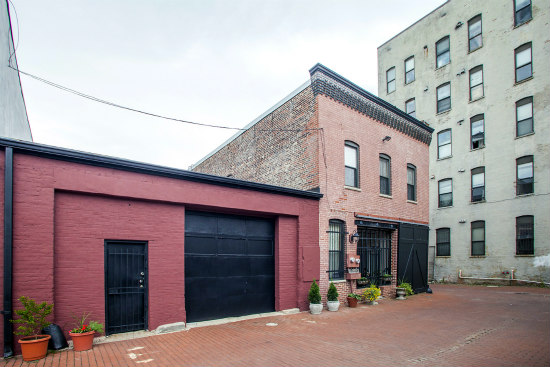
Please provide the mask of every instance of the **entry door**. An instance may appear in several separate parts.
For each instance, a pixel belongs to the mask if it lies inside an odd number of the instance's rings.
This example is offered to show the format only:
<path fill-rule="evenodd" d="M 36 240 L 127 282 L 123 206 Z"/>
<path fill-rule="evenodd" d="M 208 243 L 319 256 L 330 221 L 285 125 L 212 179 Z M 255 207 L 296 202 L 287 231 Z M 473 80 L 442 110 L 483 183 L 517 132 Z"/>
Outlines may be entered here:
<path fill-rule="evenodd" d="M 106 327 L 105 331 L 107 335 L 112 334 L 147 329 L 147 246 L 146 242 L 124 241 L 105 241 L 105 276 L 106 298 Z"/>

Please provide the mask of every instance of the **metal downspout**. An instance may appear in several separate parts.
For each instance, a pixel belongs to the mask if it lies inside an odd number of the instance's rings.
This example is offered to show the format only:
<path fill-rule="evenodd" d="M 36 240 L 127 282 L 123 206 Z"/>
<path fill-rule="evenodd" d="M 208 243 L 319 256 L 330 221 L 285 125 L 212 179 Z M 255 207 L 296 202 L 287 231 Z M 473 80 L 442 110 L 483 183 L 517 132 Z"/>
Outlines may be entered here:
<path fill-rule="evenodd" d="M 5 147 L 4 186 L 4 258 L 3 309 L 1 312 L 4 317 L 4 358 L 13 356 L 13 326 L 10 321 L 12 318 L 12 264 L 13 227 L 13 147 Z"/>

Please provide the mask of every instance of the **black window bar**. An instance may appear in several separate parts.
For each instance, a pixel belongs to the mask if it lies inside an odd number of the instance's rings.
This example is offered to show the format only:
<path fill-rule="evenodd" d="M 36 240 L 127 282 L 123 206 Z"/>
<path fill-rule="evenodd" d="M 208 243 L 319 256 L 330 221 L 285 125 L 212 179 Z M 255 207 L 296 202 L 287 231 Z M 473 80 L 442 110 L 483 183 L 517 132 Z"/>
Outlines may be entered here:
<path fill-rule="evenodd" d="M 360 267 L 361 277 L 368 279 L 365 285 L 374 284 L 378 286 L 387 284 L 391 284 L 391 236 L 392 232 L 387 230 L 375 229 L 359 227 L 358 230 L 360 236 L 357 247 L 357 251 L 360 258 Z"/>
<path fill-rule="evenodd" d="M 329 276 L 329 280 L 340 280 L 344 279 L 345 251 L 345 237 L 346 233 L 345 228 L 345 222 L 338 220 L 330 220 L 329 223 L 328 237 L 329 241 L 329 268 L 327 272 Z"/>

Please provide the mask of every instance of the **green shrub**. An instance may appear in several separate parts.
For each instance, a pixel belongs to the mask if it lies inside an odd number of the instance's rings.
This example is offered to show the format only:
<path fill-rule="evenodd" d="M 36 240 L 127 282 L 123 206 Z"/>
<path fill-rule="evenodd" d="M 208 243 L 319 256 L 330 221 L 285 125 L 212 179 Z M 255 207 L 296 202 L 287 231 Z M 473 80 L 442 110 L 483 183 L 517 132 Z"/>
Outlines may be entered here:
<path fill-rule="evenodd" d="M 398 286 L 400 288 L 404 288 L 406 290 L 406 294 L 409 295 L 413 295 L 414 293 L 414 292 L 410 283 L 405 282 L 401 282 Z"/>
<path fill-rule="evenodd" d="M 320 304 L 321 302 L 321 296 L 319 287 L 314 278 L 314 280 L 309 291 L 308 298 L 309 302 L 313 304 Z"/>
<path fill-rule="evenodd" d="M 331 282 L 327 293 L 327 297 L 328 301 L 338 301 L 338 297 L 339 295 L 337 290 L 334 284 Z"/>
<path fill-rule="evenodd" d="M 364 290 L 363 295 L 362 295 L 364 299 L 370 302 L 374 301 L 375 300 L 380 296 L 381 292 L 379 288 L 376 285 L 372 284 L 370 284 L 372 285 L 368 288 Z"/>
<path fill-rule="evenodd" d="M 12 323 L 17 324 L 21 324 L 13 334 L 25 336 L 39 335 L 42 329 L 50 324 L 50 322 L 46 321 L 46 317 L 51 314 L 53 308 L 53 304 L 49 304 L 45 302 L 38 304 L 33 299 L 23 296 L 18 299 L 22 304 L 24 308 L 13 312 L 21 318 L 17 319 L 11 320 Z"/>

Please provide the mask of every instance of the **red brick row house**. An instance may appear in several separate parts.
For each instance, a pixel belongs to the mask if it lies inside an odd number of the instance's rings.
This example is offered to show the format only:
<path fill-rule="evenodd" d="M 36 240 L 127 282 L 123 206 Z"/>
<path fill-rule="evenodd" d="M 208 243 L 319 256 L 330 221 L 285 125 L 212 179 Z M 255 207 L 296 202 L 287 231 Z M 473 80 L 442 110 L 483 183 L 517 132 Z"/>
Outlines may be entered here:
<path fill-rule="evenodd" d="M 180 170 L 8 139 L 0 139 L 0 215 L 3 249 L 0 253 L 3 314 L 0 324 L 4 332 L 0 334 L 6 357 L 14 351 L 11 317 L 21 295 L 54 303 L 53 321 L 67 332 L 72 326 L 72 316 L 91 311 L 92 318 L 105 323 L 107 334 L 146 329 L 153 330 L 162 325 L 295 308 L 306 309 L 307 293 L 312 280 L 319 275 L 318 214 L 321 194 Z"/>
<path fill-rule="evenodd" d="M 356 279 L 360 276 L 382 287 L 383 293 L 391 295 L 398 279 L 410 280 L 416 289 L 421 291 L 427 287 L 426 277 L 428 229 L 428 150 L 433 129 L 361 88 L 322 65 L 317 64 L 310 71 L 310 79 L 284 99 L 192 167 L 193 171 L 322 193 L 319 213 L 311 212 L 319 221 L 320 271 L 320 284 L 324 298 L 330 280 L 336 284 L 342 300 L 348 292 L 357 291 Z"/>

